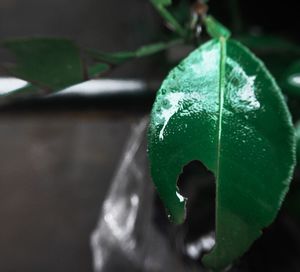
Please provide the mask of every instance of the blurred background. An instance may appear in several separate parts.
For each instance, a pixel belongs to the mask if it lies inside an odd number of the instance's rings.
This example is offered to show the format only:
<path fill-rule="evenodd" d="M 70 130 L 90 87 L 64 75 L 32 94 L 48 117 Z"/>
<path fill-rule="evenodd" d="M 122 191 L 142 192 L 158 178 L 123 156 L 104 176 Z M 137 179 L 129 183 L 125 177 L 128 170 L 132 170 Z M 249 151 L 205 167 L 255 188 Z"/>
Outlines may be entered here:
<path fill-rule="evenodd" d="M 100 92 L 91 98 L 69 97 L 63 99 L 55 98 L 48 100 L 34 100 L 0 104 L 0 270 L 4 272 L 48 272 L 57 271 L 71 272 L 93 271 L 93 263 L 90 237 L 97 224 L 102 205 L 107 194 L 133 128 L 149 113 L 155 94 L 155 90 L 170 68 L 191 49 L 183 46 L 152 57 L 136 60 L 123 65 L 109 74 L 109 78 L 137 80 L 146 84 L 139 86 L 137 92 L 127 92 L 103 97 Z M 66 37 L 74 40 L 83 47 L 95 48 L 110 52 L 132 50 L 142 45 L 157 41 L 171 34 L 147 0 L 5 0 L 0 0 L 0 41 L 10 38 L 32 36 Z M 288 0 L 278 4 L 273 1 L 240 1 L 237 19 L 231 5 L 233 1 L 210 0 L 209 4 L 211 13 L 228 27 L 240 31 L 237 21 L 242 20 L 244 33 L 279 35 L 299 44 L 300 40 L 298 15 L 299 9 L 296 1 Z M 288 227 L 275 224 L 264 245 L 256 245 L 256 252 L 268 251 L 278 243 L 271 234 L 292 229 L 292 235 L 283 240 L 287 243 L 293 241 L 292 249 L 287 254 L 298 256 L 300 245 L 298 225 L 293 221 Z M 156 198 L 153 205 L 162 212 L 157 218 L 164 234 L 170 227 L 164 217 L 164 211 Z M 0 50 L 1 63 L 10 58 L 8 53 Z M 193 230 L 199 224 L 188 222 L 185 227 Z M 260 262 L 252 250 L 247 258 Z M 203 233 L 208 232 L 213 224 L 212 218 Z M 202 168 L 198 164 L 188 172 Z M 280 271 L 297 271 L 299 263 L 293 269 Z M 213 196 L 212 186 L 207 191 Z M 248 271 L 260 271 L 258 267 Z M 180 5 L 180 1 L 174 1 L 175 5 Z M 197 209 L 191 215 L 197 216 Z M 273 259 L 267 253 L 266 259 Z M 290 262 L 296 262 L 296 257 Z M 109 272 L 119 270 L 105 270 Z"/>

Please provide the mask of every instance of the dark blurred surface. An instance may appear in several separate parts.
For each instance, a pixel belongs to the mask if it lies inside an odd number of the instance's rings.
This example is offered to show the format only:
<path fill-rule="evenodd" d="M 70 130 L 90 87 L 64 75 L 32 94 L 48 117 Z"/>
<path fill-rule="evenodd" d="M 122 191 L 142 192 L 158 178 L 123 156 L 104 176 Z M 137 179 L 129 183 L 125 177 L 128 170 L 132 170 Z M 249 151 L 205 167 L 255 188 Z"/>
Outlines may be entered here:
<path fill-rule="evenodd" d="M 62 114 L 25 114 L 14 116 L 2 115 L 0 119 L 1 150 L 0 163 L 1 167 L 0 176 L 0 271 L 91 271 L 92 262 L 89 246 L 89 236 L 95 226 L 102 201 L 108 188 L 111 177 L 128 134 L 130 124 L 134 121 L 135 117 L 111 117 L 95 112 L 80 114 L 75 112 Z"/>

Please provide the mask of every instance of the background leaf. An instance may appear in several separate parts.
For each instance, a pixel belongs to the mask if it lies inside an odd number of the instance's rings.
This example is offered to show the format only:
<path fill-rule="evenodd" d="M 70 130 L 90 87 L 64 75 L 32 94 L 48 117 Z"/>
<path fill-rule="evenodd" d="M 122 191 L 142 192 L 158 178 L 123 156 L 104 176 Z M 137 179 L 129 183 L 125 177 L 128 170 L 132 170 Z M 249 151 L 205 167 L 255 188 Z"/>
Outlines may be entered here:
<path fill-rule="evenodd" d="M 244 253 L 261 233 L 261 229 L 269 225 L 274 220 L 288 189 L 295 162 L 295 135 L 288 110 L 278 86 L 263 64 L 243 46 L 234 41 L 222 39 L 210 41 L 195 51 L 175 68 L 170 73 L 160 88 L 152 111 L 148 137 L 151 171 L 154 183 L 173 221 L 180 224 L 185 218 L 185 199 L 178 190 L 176 183 L 184 165 L 194 160 L 200 160 L 216 177 L 216 244 L 212 252 L 205 257 L 204 261 L 207 266 L 217 270 L 225 267 Z"/>
<path fill-rule="evenodd" d="M 41 38 L 31 38 L 27 39 L 21 39 L 11 40 L 4 43 L 4 47 L 10 50 L 16 57 L 16 66 L 8 68 L 9 71 L 12 75 L 30 82 L 42 88 L 53 90 L 58 90 L 83 81 L 84 79 L 83 68 L 78 47 L 71 41 L 63 39 Z"/>

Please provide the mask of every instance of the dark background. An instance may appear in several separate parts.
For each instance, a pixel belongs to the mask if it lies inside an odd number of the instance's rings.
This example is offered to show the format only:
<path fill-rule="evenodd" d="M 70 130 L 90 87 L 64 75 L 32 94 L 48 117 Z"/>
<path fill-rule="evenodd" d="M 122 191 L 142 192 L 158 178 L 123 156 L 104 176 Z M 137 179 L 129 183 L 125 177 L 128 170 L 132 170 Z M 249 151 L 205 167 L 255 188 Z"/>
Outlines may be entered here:
<path fill-rule="evenodd" d="M 29 272 L 92 271 L 92 263 L 89 242 L 90 233 L 96 224 L 102 202 L 132 124 L 144 114 L 148 112 L 153 96 L 146 100 L 139 100 L 128 109 L 116 106 L 111 108 L 108 101 L 104 107 L 94 102 L 81 105 L 77 102 L 74 108 L 66 101 L 57 108 L 57 103 L 45 109 L 28 107 L 20 111 L 13 107 L 0 113 L 0 272 Z M 160 19 L 147 0 L 0 0 L 0 39 L 24 36 L 57 36 L 66 37 L 76 40 L 81 46 L 97 48 L 107 51 L 130 50 L 146 43 L 157 41 L 162 33 L 168 34 Z M 273 1 L 241 1 L 240 13 L 247 30 L 282 35 L 299 42 L 299 9 L 296 1 L 287 0 L 280 3 Z M 112 77 L 155 79 L 160 81 L 167 72 L 163 67 L 157 67 L 158 63 L 156 57 L 148 59 L 138 60 L 123 66 L 112 73 Z M 232 23 L 228 1 L 210 0 L 211 14 L 230 27 Z M 1 57 L 4 61 L 7 56 L 2 51 Z"/>

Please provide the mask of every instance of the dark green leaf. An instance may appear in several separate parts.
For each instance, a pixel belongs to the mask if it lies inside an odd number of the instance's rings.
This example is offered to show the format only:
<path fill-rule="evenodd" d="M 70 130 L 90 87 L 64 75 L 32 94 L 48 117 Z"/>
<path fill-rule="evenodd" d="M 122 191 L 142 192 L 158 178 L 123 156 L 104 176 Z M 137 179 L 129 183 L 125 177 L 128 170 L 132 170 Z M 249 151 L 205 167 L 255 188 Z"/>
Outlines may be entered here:
<path fill-rule="evenodd" d="M 153 180 L 160 196 L 174 222 L 181 223 L 185 216 L 185 199 L 181 196 L 176 184 L 178 177 L 187 163 L 194 160 L 200 160 L 216 177 L 216 244 L 212 252 L 203 258 L 206 266 L 217 270 L 227 266 L 246 251 L 256 238 L 260 236 L 261 230 L 269 225 L 274 219 L 288 190 L 295 162 L 295 137 L 290 115 L 279 88 L 261 61 L 242 45 L 232 40 L 227 40 L 222 37 L 205 44 L 196 50 L 174 69 L 170 73 L 160 88 L 152 111 L 148 139 L 150 164 Z"/>
<path fill-rule="evenodd" d="M 103 73 L 109 71 L 110 67 L 108 64 L 104 63 L 99 63 L 94 65 L 90 67 L 89 66 L 88 73 L 89 77 L 94 77 L 98 76 Z"/>
<path fill-rule="evenodd" d="M 7 93 L 1 94 L 1 104 L 7 98 L 11 99 L 22 98 L 27 98 L 33 96 L 37 96 L 35 95 L 41 94 L 41 89 L 36 86 L 31 85 L 30 83 L 25 86 L 14 90 Z"/>
<path fill-rule="evenodd" d="M 62 39 L 38 38 L 31 38 L 29 39 L 23 39 L 11 40 L 4 43 L 4 46 L 12 52 L 16 57 L 16 63 L 15 67 L 9 69 L 10 73 L 17 77 L 24 79 L 42 88 L 50 90 L 59 90 L 69 86 L 84 81 L 82 64 L 81 62 L 79 49 L 77 47 L 74 43 L 68 40 Z"/>

